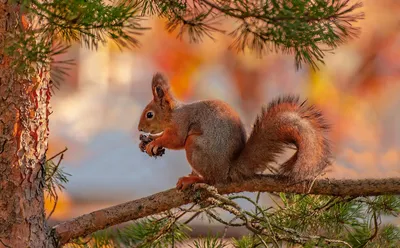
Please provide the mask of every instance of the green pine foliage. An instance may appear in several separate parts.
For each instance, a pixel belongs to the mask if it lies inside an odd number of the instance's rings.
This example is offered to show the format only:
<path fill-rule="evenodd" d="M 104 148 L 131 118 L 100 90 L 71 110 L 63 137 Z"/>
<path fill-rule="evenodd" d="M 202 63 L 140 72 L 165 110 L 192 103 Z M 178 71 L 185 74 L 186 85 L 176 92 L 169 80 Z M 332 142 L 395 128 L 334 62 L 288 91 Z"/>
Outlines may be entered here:
<path fill-rule="evenodd" d="M 322 62 L 326 51 L 329 51 L 358 34 L 359 30 L 351 25 L 356 21 L 363 18 L 363 14 L 355 12 L 363 5 L 359 2 L 351 3 L 347 0 L 328 1 L 324 0 L 313 1 L 305 0 L 291 0 L 287 1 L 275 0 L 253 1 L 242 0 L 230 1 L 216 1 L 208 0 L 188 2 L 183 0 L 179 1 L 167 1 L 145 0 L 143 13 L 149 15 L 156 14 L 168 20 L 167 29 L 171 31 L 180 28 L 179 36 L 188 35 L 190 42 L 200 42 L 205 37 L 213 38 L 213 32 L 226 32 L 218 28 L 218 23 L 225 18 L 230 18 L 237 21 L 236 27 L 228 32 L 234 39 L 231 47 L 239 51 L 244 51 L 246 47 L 260 55 L 270 51 L 280 51 L 287 53 L 294 54 L 296 66 L 300 67 L 302 63 L 307 63 L 316 68 L 318 62 Z"/>
<path fill-rule="evenodd" d="M 43 182 L 44 190 L 47 194 L 49 198 L 54 204 L 52 209 L 47 218 L 50 218 L 56 208 L 58 200 L 58 191 L 64 191 L 65 185 L 69 182 L 68 177 L 71 175 L 63 170 L 63 169 L 60 165 L 63 159 L 64 153 L 68 150 L 67 148 L 46 160 L 43 167 L 42 166 Z M 58 159 L 57 163 L 54 161 L 57 157 Z"/>
<path fill-rule="evenodd" d="M 229 243 L 238 248 L 259 247 L 364 247 L 400 247 L 400 227 L 389 223 L 383 223 L 382 219 L 390 216 L 395 217 L 400 215 L 400 196 L 356 197 L 344 197 L 290 194 L 282 194 L 276 195 L 265 193 L 275 200 L 273 206 L 264 206 L 258 203 L 259 196 L 254 200 L 240 195 L 225 197 L 224 206 L 199 203 L 195 209 L 176 210 L 174 214 L 169 212 L 157 217 L 151 217 L 134 223 L 120 229 L 109 229 L 97 232 L 82 246 L 82 241 L 75 243 L 76 247 L 101 247 L 97 244 L 113 244 L 109 247 L 179 247 L 182 241 L 188 242 L 191 230 L 187 225 L 189 221 L 179 222 L 179 218 L 185 215 L 191 215 L 194 211 L 199 219 L 201 217 L 197 213 L 209 213 L 209 217 L 229 228 L 245 227 L 249 230 L 249 234 L 239 238 L 232 238 Z M 223 235 L 210 233 L 208 236 L 199 238 L 192 241 L 189 247 L 198 248 L 218 248 L 227 247 L 228 243 Z M 222 219 L 218 211 L 230 209 L 234 204 L 237 211 L 232 219 Z M 236 201 L 238 199 L 247 199 L 255 208 L 251 211 L 247 211 L 240 208 Z M 241 218 L 249 220 L 246 222 L 236 221 Z M 238 217 L 243 213 L 245 217 Z M 209 212 L 210 208 L 216 211 Z M 235 199 L 233 203 L 228 202 Z"/>
<path fill-rule="evenodd" d="M 65 187 L 65 184 L 69 183 L 68 182 L 68 178 L 71 174 L 66 173 L 60 165 L 63 159 L 64 155 L 64 154 L 67 150 L 67 148 L 65 148 L 65 149 L 54 156 L 50 158 L 45 161 L 44 169 L 44 173 L 45 191 L 49 192 L 49 197 L 50 197 L 54 200 L 57 196 L 57 189 L 62 191 Z M 54 161 L 57 157 L 58 159 L 57 163 Z"/>
<path fill-rule="evenodd" d="M 146 218 L 136 221 L 118 229 L 116 228 L 110 228 L 96 232 L 87 238 L 80 238 L 73 241 L 70 245 L 73 247 L 91 248 L 110 247 L 131 247 L 154 248 L 167 248 L 179 243 L 189 238 L 188 234 L 191 230 L 188 226 L 183 223 L 177 222 L 175 218 L 167 214 L 159 216 Z"/>
<path fill-rule="evenodd" d="M 141 9 L 139 1 L 117 0 L 119 1 L 81 0 L 66 1 L 62 0 L 46 0 L 42 1 L 32 0 L 20 1 L 20 12 L 16 13 L 17 27 L 11 32 L 7 33 L 4 46 L 6 55 L 13 57 L 12 66 L 21 78 L 31 78 L 37 73 L 38 67 L 47 68 L 51 65 L 53 82 L 60 83 L 73 61 L 55 61 L 53 56 L 64 53 L 73 42 L 77 42 L 91 49 L 96 49 L 100 44 L 104 44 L 110 41 L 114 42 L 121 47 L 134 47 L 138 45 L 137 38 L 145 28 L 141 26 L 139 22 L 142 18 L 140 14 Z M 21 19 L 23 15 L 30 23 L 29 27 L 24 27 Z"/>
<path fill-rule="evenodd" d="M 359 10 L 362 5 L 360 2 L 351 2 L 347 0 L 289 0 L 285 1 L 275 0 L 250 1 L 246 0 L 195 0 L 191 1 L 181 0 L 158 1 L 154 0 L 113 0 L 109 1 L 95 0 L 27 0 L 13 1 L 19 5 L 19 11 L 14 14 L 17 25 L 8 32 L 3 45 L 5 54 L 12 57 L 12 66 L 21 78 L 32 78 L 40 67 L 47 68 L 51 65 L 53 82 L 60 83 L 74 61 L 55 61 L 54 56 L 65 52 L 73 42 L 77 42 L 91 49 L 96 49 L 99 45 L 112 41 L 121 47 L 135 47 L 139 46 L 138 37 L 148 28 L 141 25 L 141 20 L 154 16 L 159 16 L 168 20 L 166 28 L 170 32 L 179 29 L 179 37 L 187 37 L 190 42 L 200 42 L 206 37 L 212 39 L 215 32 L 225 33 L 234 39 L 230 47 L 239 51 L 244 51 L 248 48 L 261 56 L 268 52 L 280 52 L 294 54 L 296 67 L 299 67 L 305 62 L 315 68 L 319 62 L 323 62 L 325 52 L 330 51 L 349 39 L 356 36 L 360 30 L 352 25 L 364 16 Z M 225 20 L 235 21 L 236 25 L 232 30 L 222 30 L 220 23 Z M 24 26 L 22 17 L 29 21 L 30 26 Z"/>
<path fill-rule="evenodd" d="M 170 247 L 173 243 L 178 243 L 188 238 L 187 232 L 191 230 L 189 227 L 182 223 L 177 222 L 172 218 L 165 217 L 163 218 L 149 218 L 135 222 L 134 224 L 130 225 L 123 229 L 118 231 L 118 241 L 124 245 L 130 247 L 140 245 L 140 247 L 148 248 L 152 247 L 159 248 L 164 248 Z"/>
<path fill-rule="evenodd" d="M 299 244 L 306 247 L 396 247 L 400 244 L 399 227 L 391 224 L 382 224 L 382 217 L 392 216 L 399 216 L 400 196 L 356 197 L 358 198 L 291 194 L 285 194 L 281 193 L 279 199 L 275 199 L 276 203 L 276 207 L 263 210 L 264 214 L 261 219 L 259 214 L 253 217 L 269 232 L 267 232 L 254 239 L 250 236 L 246 236 L 241 239 L 235 241 L 236 247 L 245 247 L 249 244 L 262 244 L 262 239 L 265 243 L 272 244 L 275 242 L 280 246 L 284 243 L 287 245 Z"/>
<path fill-rule="evenodd" d="M 251 235 L 247 235 L 245 236 L 244 236 L 239 239 L 233 238 L 232 241 L 233 245 L 237 248 L 241 248 L 256 247 L 262 244 L 260 243 L 257 244 L 253 236 Z"/>
<path fill-rule="evenodd" d="M 210 234 L 206 237 L 200 238 L 193 241 L 193 244 L 189 245 L 190 248 L 223 248 L 228 246 L 226 242 L 217 235 L 214 235 Z"/>

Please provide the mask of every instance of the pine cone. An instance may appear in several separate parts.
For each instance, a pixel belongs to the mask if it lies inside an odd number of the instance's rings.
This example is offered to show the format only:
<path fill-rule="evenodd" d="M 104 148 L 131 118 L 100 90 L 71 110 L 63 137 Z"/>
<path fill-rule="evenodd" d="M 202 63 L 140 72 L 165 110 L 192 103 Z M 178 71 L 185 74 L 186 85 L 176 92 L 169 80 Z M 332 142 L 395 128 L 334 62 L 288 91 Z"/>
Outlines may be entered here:
<path fill-rule="evenodd" d="M 146 145 L 152 141 L 154 141 L 153 140 L 150 136 L 141 134 L 140 136 L 141 144 L 140 142 L 139 147 L 142 152 L 146 152 L 145 147 L 146 149 Z M 163 156 L 161 155 L 165 154 L 165 148 L 160 147 L 159 149 L 158 147 L 157 153 L 153 155 L 155 158 L 158 157 Z"/>

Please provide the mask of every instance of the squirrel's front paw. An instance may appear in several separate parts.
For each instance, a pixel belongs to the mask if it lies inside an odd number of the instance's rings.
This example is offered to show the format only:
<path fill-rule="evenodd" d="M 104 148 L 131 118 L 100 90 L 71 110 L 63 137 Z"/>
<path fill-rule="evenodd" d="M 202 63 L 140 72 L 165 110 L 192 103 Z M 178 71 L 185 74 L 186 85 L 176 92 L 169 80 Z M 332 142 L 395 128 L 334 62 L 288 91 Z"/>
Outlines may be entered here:
<path fill-rule="evenodd" d="M 142 152 L 146 152 L 149 155 L 155 157 L 162 156 L 165 152 L 165 148 L 161 147 L 156 148 L 158 149 L 153 148 L 155 147 L 153 143 L 152 147 L 148 147 L 149 144 L 154 142 L 152 141 L 155 141 L 148 136 L 141 134 L 140 137 L 141 143 L 140 141 L 139 147 Z M 149 153 L 150 152 L 152 153 Z"/>
<path fill-rule="evenodd" d="M 145 148 L 146 152 L 149 156 L 156 156 L 158 152 L 159 146 L 156 145 L 154 141 L 153 141 L 148 144 L 147 144 Z"/>

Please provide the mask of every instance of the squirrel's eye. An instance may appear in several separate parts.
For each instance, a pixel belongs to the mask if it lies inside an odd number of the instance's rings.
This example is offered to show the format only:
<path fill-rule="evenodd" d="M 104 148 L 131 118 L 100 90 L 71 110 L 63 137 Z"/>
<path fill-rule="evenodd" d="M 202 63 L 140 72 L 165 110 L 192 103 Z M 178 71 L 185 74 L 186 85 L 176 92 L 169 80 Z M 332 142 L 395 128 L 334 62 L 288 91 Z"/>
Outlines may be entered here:
<path fill-rule="evenodd" d="M 147 119 L 151 119 L 155 116 L 154 115 L 152 111 L 149 111 L 149 113 L 148 111 L 146 115 Z"/>

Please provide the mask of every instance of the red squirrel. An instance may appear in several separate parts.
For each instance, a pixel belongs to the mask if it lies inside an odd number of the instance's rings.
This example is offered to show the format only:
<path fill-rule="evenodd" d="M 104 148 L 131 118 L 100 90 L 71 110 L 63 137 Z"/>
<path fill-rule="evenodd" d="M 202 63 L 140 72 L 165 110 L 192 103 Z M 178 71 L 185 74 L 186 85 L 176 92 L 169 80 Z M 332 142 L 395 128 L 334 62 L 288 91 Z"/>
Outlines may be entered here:
<path fill-rule="evenodd" d="M 138 127 L 139 131 L 150 133 L 152 141 L 142 146 L 148 155 L 155 157 L 160 148 L 175 149 L 185 149 L 187 159 L 192 169 L 192 173 L 179 179 L 176 185 L 177 189 L 184 189 L 195 183 L 203 182 L 209 184 L 224 183 L 244 180 L 254 177 L 265 170 L 269 164 L 275 162 L 277 157 L 287 144 L 294 144 L 297 149 L 296 153 L 287 161 L 281 165 L 278 171 L 280 175 L 292 182 L 311 179 L 321 173 L 330 163 L 330 150 L 329 143 L 324 134 L 328 127 L 319 111 L 313 106 L 308 106 L 305 102 L 299 102 L 299 98 L 292 96 L 280 97 L 270 103 L 267 108 L 263 108 L 261 114 L 256 120 L 251 135 L 247 138 L 245 129 L 239 116 L 228 104 L 218 100 L 205 100 L 186 104 L 178 101 L 171 92 L 169 83 L 164 75 L 157 73 L 152 78 L 152 87 L 153 99 L 143 110 Z"/>

